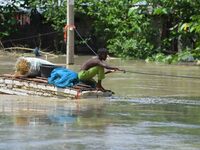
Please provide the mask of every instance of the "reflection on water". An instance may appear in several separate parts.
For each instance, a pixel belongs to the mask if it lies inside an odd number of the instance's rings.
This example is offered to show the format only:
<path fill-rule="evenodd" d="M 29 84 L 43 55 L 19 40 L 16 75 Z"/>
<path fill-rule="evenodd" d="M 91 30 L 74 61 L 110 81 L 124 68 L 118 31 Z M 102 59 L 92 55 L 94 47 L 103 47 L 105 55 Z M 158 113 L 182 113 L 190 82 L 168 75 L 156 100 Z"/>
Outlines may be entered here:
<path fill-rule="evenodd" d="M 200 147 L 199 141 L 200 137 L 200 110 L 198 105 L 185 104 L 183 103 L 178 105 L 175 103 L 168 104 L 154 103 L 143 104 L 130 101 L 114 101 L 110 99 L 105 100 L 101 99 L 95 100 L 96 99 L 74 101 L 53 99 L 40 99 L 42 98 L 7 96 L 1 95 L 0 102 L 0 149 L 5 150 L 9 150 L 44 149 L 59 150 L 70 149 L 87 149 L 115 149 L 119 150 L 142 149 L 173 149 L 198 150 Z"/>
<path fill-rule="evenodd" d="M 140 74 L 115 72 L 117 73 L 108 75 L 103 84 L 107 88 L 112 89 L 116 94 L 112 97 L 108 99 L 95 99 L 69 100 L 52 98 L 0 95 L 0 149 L 3 150 L 48 150 L 64 150 L 68 149 L 73 150 L 92 150 L 96 149 L 101 150 L 107 149 L 120 150 L 146 150 L 167 150 L 171 149 L 182 150 L 199 150 L 200 146 L 199 142 L 200 138 L 200 96 L 199 92 L 200 86 L 200 80 L 194 79 L 176 78 L 161 76 L 149 76 Z M 110 59 L 109 63 L 130 71 L 147 72 L 153 73 L 194 76 L 200 76 L 199 67 L 195 66 L 182 66 L 146 64 L 138 61 L 123 61 L 116 59 Z M 0 73 L 8 73 L 13 71 L 15 58 L 6 57 L 0 56 Z M 76 71 L 79 70 L 81 63 L 89 57 L 75 57 L 75 65 L 69 67 Z M 62 57 L 53 57 L 48 60 L 57 63 L 64 64 L 65 59 Z"/>

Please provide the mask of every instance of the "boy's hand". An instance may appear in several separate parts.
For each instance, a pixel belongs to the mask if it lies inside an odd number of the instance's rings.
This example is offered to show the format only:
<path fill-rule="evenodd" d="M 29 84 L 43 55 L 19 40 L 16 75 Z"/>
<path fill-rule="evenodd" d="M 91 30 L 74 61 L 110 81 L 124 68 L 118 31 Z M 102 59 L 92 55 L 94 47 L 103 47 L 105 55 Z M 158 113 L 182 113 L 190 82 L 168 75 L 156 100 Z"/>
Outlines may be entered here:
<path fill-rule="evenodd" d="M 105 72 L 105 74 L 112 73 L 116 71 L 117 70 L 109 70 Z"/>

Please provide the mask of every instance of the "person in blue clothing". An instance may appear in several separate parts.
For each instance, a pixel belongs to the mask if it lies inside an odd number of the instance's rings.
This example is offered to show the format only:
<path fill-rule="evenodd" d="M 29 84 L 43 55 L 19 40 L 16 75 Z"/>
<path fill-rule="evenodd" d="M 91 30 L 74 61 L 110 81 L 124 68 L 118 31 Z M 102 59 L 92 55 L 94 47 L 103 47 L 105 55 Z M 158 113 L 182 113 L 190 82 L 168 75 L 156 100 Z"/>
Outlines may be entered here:
<path fill-rule="evenodd" d="M 108 53 L 106 48 L 100 48 L 97 53 L 97 56 L 94 58 L 92 58 L 87 61 L 82 65 L 79 73 L 78 74 L 79 81 L 83 82 L 84 83 L 89 83 L 89 84 L 93 83 L 93 86 L 95 86 L 97 90 L 105 92 L 107 90 L 103 88 L 102 84 L 102 80 L 105 78 L 105 74 L 110 73 L 119 70 L 121 70 L 117 67 L 113 67 L 108 65 L 105 61 L 107 58 Z M 98 79 L 97 83 L 94 79 L 93 79 L 96 75 Z M 109 70 L 106 72 L 103 70 L 105 69 Z"/>

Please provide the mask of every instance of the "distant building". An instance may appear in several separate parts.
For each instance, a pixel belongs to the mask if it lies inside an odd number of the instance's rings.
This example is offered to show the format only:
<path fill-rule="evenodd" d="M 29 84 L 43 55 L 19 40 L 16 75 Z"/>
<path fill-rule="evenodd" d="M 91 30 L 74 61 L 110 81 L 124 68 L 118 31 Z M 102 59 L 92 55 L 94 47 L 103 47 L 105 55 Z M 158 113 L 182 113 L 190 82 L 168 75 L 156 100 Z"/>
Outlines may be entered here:
<path fill-rule="evenodd" d="M 29 24 L 27 25 L 31 24 L 31 18 L 30 18 L 33 12 L 34 14 L 34 12 L 37 13 L 41 14 L 43 11 L 39 8 L 38 8 L 35 10 L 34 10 L 31 8 L 29 8 L 21 7 L 23 1 L 13 3 L 12 0 L 0 0 L 0 10 L 2 9 L 3 11 L 4 7 L 10 6 L 9 5 L 13 6 L 13 4 L 16 8 L 16 11 L 14 15 L 15 18 L 21 27 L 22 26 Z"/>

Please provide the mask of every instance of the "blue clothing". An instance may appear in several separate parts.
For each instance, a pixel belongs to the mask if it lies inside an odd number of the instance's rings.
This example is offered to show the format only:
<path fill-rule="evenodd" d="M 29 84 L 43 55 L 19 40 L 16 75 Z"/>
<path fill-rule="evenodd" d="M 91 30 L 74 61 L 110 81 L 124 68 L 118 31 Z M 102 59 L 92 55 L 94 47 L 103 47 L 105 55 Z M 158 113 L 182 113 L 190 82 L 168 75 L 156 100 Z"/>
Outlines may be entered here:
<path fill-rule="evenodd" d="M 54 86 L 63 88 L 67 87 L 71 87 L 78 83 L 78 74 L 75 72 L 71 70 L 61 67 L 57 68 L 55 68 L 51 73 L 50 77 L 48 78 L 48 82 L 49 84 L 53 84 Z"/>
<path fill-rule="evenodd" d="M 69 114 L 52 114 L 54 115 L 49 115 L 48 118 L 52 121 L 50 122 L 61 124 L 67 124 L 65 123 L 71 124 L 77 121 L 77 116 L 72 114 L 73 115 Z"/>

